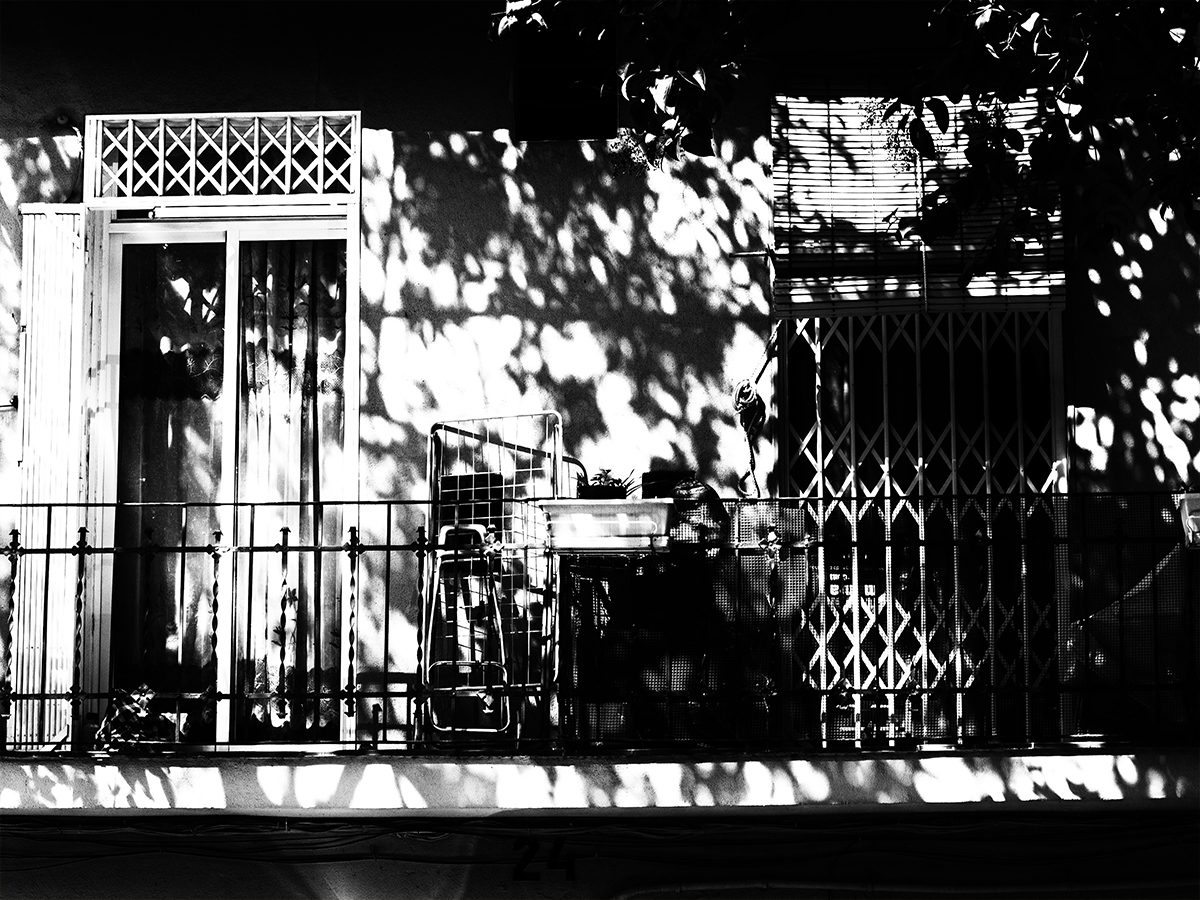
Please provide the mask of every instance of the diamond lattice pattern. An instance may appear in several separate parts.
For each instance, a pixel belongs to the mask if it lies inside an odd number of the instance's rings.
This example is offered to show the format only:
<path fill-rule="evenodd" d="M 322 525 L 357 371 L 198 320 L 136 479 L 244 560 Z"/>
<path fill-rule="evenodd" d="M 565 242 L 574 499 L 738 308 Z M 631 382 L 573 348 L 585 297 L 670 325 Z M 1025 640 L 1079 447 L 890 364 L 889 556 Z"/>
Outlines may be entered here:
<path fill-rule="evenodd" d="M 785 401 L 787 479 L 784 492 L 817 500 L 819 602 L 803 623 L 812 656 L 804 661 L 823 697 L 824 737 L 856 740 L 916 732 L 958 740 L 1001 733 L 1022 737 L 1035 732 L 1041 711 L 1037 691 L 1055 679 L 1056 588 L 1050 560 L 1030 559 L 1033 536 L 1048 546 L 1056 527 L 1052 506 L 1040 491 L 1055 459 L 1049 390 L 1052 311 L 1011 310 L 799 319 L 789 330 Z"/>
<path fill-rule="evenodd" d="M 357 194 L 358 187 L 354 163 L 358 155 L 359 116 L 357 114 L 175 117 L 94 117 L 89 120 L 89 148 L 94 160 L 88 198 L 92 203 L 136 198 L 281 197 L 304 195 L 337 197 Z"/>

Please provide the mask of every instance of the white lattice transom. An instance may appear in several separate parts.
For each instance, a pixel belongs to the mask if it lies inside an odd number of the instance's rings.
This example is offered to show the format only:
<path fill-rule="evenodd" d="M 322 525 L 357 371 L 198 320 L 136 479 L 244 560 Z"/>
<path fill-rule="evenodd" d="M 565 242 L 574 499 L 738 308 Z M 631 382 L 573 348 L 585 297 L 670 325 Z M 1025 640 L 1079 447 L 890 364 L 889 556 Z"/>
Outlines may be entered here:
<path fill-rule="evenodd" d="M 240 203 L 304 201 L 349 201 L 359 193 L 359 114 L 358 113 L 228 114 L 193 116 L 97 116 L 87 118 L 87 170 L 85 202 L 93 206 L 130 206 L 149 200 L 171 203 L 233 199 Z"/>

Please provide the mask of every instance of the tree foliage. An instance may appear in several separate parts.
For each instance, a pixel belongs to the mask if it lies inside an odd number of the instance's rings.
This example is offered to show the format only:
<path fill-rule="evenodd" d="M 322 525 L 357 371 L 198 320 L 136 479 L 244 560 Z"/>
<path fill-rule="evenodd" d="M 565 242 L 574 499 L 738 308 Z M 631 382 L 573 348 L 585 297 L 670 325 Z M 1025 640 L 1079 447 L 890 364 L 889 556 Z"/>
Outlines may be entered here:
<path fill-rule="evenodd" d="M 1111 230 L 1129 227 L 1135 214 L 1153 207 L 1167 217 L 1182 215 L 1194 228 L 1200 220 L 1200 0 L 1105 2 L 1090 0 L 1012 4 L 1006 0 L 952 0 L 934 14 L 932 43 L 945 51 L 890 103 L 885 116 L 923 158 L 935 164 L 940 160 L 930 129 L 947 132 L 951 105 L 970 102 L 962 124 L 967 136 L 966 166 L 928 179 L 919 214 L 903 224 L 926 242 L 955 235 L 962 215 L 1004 206 L 982 261 L 988 269 L 1026 238 L 1039 239 L 1049 217 L 1068 205 L 1081 226 Z M 1021 134 L 1006 125 L 1005 112 L 1009 103 L 1029 94 L 1040 97 L 1037 131 L 1028 148 L 1028 162 L 1019 162 L 1018 153 L 1026 148 Z M 961 279 L 968 282 L 973 272 L 970 266 Z"/>
<path fill-rule="evenodd" d="M 901 74 L 881 116 L 904 153 L 918 154 L 928 163 L 925 195 L 917 215 L 901 221 L 905 231 L 927 242 L 954 237 L 964 215 L 992 214 L 996 230 L 962 276 L 965 285 L 975 271 L 1008 267 L 1020 254 L 1024 241 L 1044 239 L 1050 218 L 1069 206 L 1079 224 L 1109 232 L 1130 227 L 1134 214 L 1154 207 L 1164 217 L 1183 216 L 1195 228 L 1200 219 L 1200 0 L 1042 0 L 950 0 L 935 5 L 911 4 L 912 16 L 930 19 L 924 54 L 931 61 L 906 82 Z M 713 130 L 748 58 L 748 20 L 739 1 L 685 2 L 678 0 L 510 0 L 492 22 L 495 36 L 573 28 L 583 40 L 615 39 L 617 52 L 610 76 L 595 89 L 618 93 L 630 129 L 623 129 L 617 148 L 641 164 L 713 152 Z M 1033 93 L 1042 99 L 1031 144 L 1007 122 L 1008 104 Z M 957 125 L 967 135 L 966 166 L 947 166 L 933 136 Z M 845 66 L 866 66 L 871 60 L 854 58 L 854 34 L 838 32 L 827 40 L 846 44 Z M 594 13 L 581 29 L 578 14 L 585 7 Z M 812 3 L 804 21 L 820 21 Z"/>
<path fill-rule="evenodd" d="M 714 126 L 731 97 L 745 61 L 747 46 L 741 10 L 736 0 L 705 2 L 666 0 L 507 0 L 505 11 L 493 20 L 493 35 L 507 39 L 526 33 L 550 32 L 569 27 L 574 33 L 563 37 L 585 41 L 612 41 L 616 49 L 614 66 L 601 83 L 588 87 L 619 96 L 624 115 L 633 127 L 623 132 L 623 141 L 632 135 L 638 150 L 650 162 L 679 158 L 681 152 L 711 156 L 715 151 Z"/>

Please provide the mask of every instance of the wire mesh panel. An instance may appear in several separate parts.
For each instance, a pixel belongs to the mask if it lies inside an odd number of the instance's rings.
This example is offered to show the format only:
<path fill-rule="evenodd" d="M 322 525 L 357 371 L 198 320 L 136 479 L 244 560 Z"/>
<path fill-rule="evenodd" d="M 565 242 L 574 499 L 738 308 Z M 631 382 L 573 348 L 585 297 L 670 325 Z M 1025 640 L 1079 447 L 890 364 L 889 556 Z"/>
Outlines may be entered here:
<path fill-rule="evenodd" d="M 488 738 L 529 739 L 548 737 L 555 617 L 552 558 L 546 549 L 546 519 L 536 500 L 558 497 L 562 459 L 561 420 L 553 411 L 525 415 L 481 418 L 439 423 L 431 430 L 429 447 L 430 533 L 438 538 L 423 616 L 421 673 L 429 695 L 427 726 L 431 739 L 461 742 Z"/>

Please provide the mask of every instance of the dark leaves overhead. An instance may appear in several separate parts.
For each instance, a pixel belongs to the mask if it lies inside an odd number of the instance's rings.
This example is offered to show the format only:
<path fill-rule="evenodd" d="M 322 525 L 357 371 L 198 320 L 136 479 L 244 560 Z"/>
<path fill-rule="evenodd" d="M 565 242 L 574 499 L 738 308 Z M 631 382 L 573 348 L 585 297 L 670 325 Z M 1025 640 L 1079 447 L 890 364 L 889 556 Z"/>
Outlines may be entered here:
<path fill-rule="evenodd" d="M 715 151 L 714 126 L 731 97 L 746 57 L 746 37 L 737 2 L 690 2 L 593 0 L 589 2 L 558 0 L 508 0 L 504 13 L 493 18 L 492 35 L 505 38 L 524 31 L 552 34 L 562 28 L 564 40 L 593 37 L 597 40 L 614 37 L 608 29 L 616 30 L 617 61 L 598 89 L 619 96 L 624 118 L 632 125 L 650 163 L 678 157 L 680 151 L 696 155 L 712 155 Z"/>
<path fill-rule="evenodd" d="M 989 246 L 1018 248 L 1018 232 L 1031 236 L 1060 208 L 1064 195 L 1079 205 L 1077 220 L 1105 230 L 1119 226 L 1134 206 L 1171 208 L 1198 226 L 1200 217 L 1200 0 L 1002 3 L 997 0 L 952 0 L 937 11 L 929 26 L 944 49 L 909 83 L 900 83 L 885 116 L 906 132 L 913 148 L 928 161 L 937 155 L 926 121 L 931 120 L 943 134 L 950 125 L 948 104 L 968 99 L 972 112 L 964 116 L 967 166 L 949 178 L 933 178 L 917 219 L 906 223 L 907 231 L 927 239 L 946 232 L 953 208 L 984 210 L 1005 201 Z M 1027 147 L 1024 135 L 1004 123 L 1007 104 L 1032 93 L 1042 98 L 1037 133 L 1029 142 L 1027 165 L 1016 158 Z M 977 260 L 962 275 L 966 281 L 995 261 Z"/>

